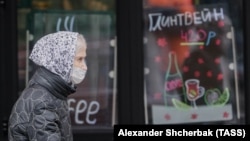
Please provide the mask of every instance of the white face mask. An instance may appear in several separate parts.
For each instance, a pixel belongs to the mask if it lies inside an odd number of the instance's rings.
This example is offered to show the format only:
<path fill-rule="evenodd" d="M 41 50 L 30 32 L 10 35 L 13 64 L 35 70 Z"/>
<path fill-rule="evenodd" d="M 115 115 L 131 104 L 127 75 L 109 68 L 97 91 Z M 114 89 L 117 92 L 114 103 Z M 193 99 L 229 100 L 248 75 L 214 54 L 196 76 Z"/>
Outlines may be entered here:
<path fill-rule="evenodd" d="M 77 67 L 73 67 L 71 75 L 71 80 L 73 84 L 77 84 L 81 83 L 84 79 L 87 71 L 79 68 Z"/>

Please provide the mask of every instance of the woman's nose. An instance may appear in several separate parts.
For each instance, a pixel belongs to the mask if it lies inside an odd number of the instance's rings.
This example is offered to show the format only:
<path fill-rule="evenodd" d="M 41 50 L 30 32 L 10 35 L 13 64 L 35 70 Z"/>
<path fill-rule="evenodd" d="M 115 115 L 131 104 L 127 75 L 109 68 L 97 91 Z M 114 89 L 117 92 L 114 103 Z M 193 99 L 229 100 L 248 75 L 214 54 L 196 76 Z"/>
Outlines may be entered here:
<path fill-rule="evenodd" d="M 86 62 L 84 61 L 82 65 L 82 69 L 87 70 L 88 69 L 87 66 Z"/>

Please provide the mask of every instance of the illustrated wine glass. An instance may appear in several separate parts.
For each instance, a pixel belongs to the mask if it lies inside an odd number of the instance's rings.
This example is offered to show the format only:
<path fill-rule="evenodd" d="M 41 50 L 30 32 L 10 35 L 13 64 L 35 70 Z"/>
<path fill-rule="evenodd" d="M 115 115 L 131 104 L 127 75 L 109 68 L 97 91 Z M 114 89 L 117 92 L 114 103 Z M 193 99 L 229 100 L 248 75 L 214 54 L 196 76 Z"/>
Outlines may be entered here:
<path fill-rule="evenodd" d="M 196 104 L 196 100 L 204 95 L 205 90 L 204 87 L 199 86 L 199 82 L 200 84 L 199 80 L 195 79 L 189 79 L 185 81 L 186 93 L 188 100 L 191 101 L 191 105 L 195 108 L 197 108 Z"/>

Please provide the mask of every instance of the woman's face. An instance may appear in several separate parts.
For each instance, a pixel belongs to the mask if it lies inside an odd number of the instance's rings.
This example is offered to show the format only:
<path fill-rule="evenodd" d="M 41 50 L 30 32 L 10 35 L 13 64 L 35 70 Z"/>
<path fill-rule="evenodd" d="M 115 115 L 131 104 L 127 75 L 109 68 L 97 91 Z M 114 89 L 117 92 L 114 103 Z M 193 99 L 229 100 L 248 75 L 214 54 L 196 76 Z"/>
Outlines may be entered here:
<path fill-rule="evenodd" d="M 76 52 L 75 59 L 74 57 L 73 67 L 77 67 L 83 69 L 83 70 L 87 70 L 86 60 L 85 60 L 87 55 L 86 52 L 87 47 L 85 41 L 84 41 L 80 39 L 78 39 L 77 44 L 78 48 L 77 46 Z"/>

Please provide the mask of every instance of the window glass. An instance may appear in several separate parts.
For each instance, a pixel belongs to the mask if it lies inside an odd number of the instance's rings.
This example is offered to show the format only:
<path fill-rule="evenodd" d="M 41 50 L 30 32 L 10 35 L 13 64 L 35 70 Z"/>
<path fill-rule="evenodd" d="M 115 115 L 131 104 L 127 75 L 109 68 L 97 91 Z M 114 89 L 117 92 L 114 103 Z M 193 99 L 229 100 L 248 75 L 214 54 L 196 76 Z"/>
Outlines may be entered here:
<path fill-rule="evenodd" d="M 145 41 L 144 49 L 145 55 L 145 87 L 147 110 L 147 118 L 149 124 L 159 124 L 220 123 L 228 124 L 233 123 L 237 124 L 244 123 L 244 89 L 242 84 L 244 80 L 243 64 L 243 52 L 242 13 L 242 1 L 223 0 L 219 1 L 197 0 L 171 0 L 167 1 L 163 0 L 144 0 L 144 21 L 145 27 L 144 31 Z"/>
<path fill-rule="evenodd" d="M 78 32 L 84 35 L 86 39 L 88 48 L 86 62 L 87 62 L 88 70 L 86 77 L 83 82 L 78 87 L 76 93 L 69 96 L 68 100 L 73 128 L 74 130 L 89 129 L 91 128 L 96 129 L 110 128 L 114 124 L 115 118 L 115 99 L 114 88 L 115 90 L 114 82 L 116 78 L 114 75 L 114 44 L 111 43 L 115 36 L 114 19 L 114 0 L 61 0 L 20 0 L 18 4 L 18 34 L 19 80 L 19 92 L 21 93 L 25 87 L 29 79 L 33 74 L 35 70 L 35 66 L 27 57 L 32 49 L 35 42 L 40 38 L 45 35 L 53 32 L 65 30 Z"/>

